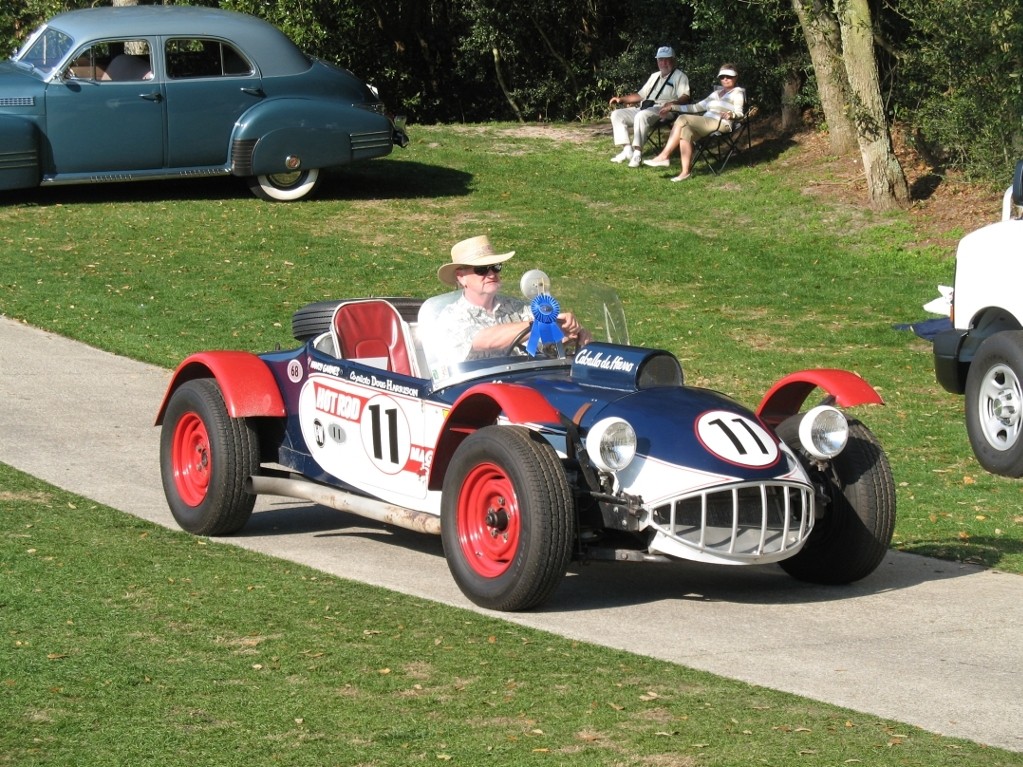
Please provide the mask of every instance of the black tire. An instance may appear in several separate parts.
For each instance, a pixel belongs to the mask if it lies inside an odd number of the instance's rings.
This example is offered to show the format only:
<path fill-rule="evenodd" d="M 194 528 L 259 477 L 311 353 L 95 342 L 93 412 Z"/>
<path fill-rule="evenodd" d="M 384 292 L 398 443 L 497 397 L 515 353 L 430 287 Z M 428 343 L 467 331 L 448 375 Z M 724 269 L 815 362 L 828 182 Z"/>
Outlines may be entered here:
<path fill-rule="evenodd" d="M 330 329 L 330 325 L 335 309 L 345 300 L 331 300 L 311 303 L 295 311 L 292 318 L 292 330 L 293 338 L 303 343 L 315 338 Z M 383 299 L 395 306 L 402 318 L 407 322 L 416 322 L 423 299 L 402 297 L 388 297 Z"/>
<path fill-rule="evenodd" d="M 488 426 L 468 436 L 455 452 L 444 478 L 441 519 L 443 547 L 450 571 L 462 592 L 477 605 L 496 610 L 510 611 L 531 609 L 547 600 L 561 582 L 571 558 L 574 530 L 572 493 L 555 450 L 536 433 L 519 426 Z"/>
<path fill-rule="evenodd" d="M 967 432 L 973 452 L 981 466 L 990 473 L 1017 478 L 1023 476 L 1023 361 L 1023 331 L 1003 331 L 990 336 L 981 345 L 969 368 L 965 391 L 965 408 Z"/>
<path fill-rule="evenodd" d="M 249 188 L 256 197 L 270 202 L 288 202 L 308 198 L 314 193 L 320 182 L 320 172 L 317 168 L 298 171 L 254 176 L 247 178 Z"/>
<path fill-rule="evenodd" d="M 174 392 L 168 404 L 161 431 L 161 470 L 164 489 L 171 512 L 182 529 L 197 535 L 224 535 L 236 532 L 244 526 L 252 512 L 256 496 L 245 491 L 245 480 L 259 469 L 258 437 L 247 420 L 230 418 L 219 387 L 213 379 L 204 378 L 185 382 Z"/>
<path fill-rule="evenodd" d="M 894 531 L 896 512 L 895 486 L 890 467 L 885 453 L 873 433 L 859 421 L 850 418 L 848 443 L 843 451 L 822 472 L 804 462 L 812 479 L 820 484 L 830 503 L 827 513 L 817 521 L 808 541 L 797 555 L 779 563 L 784 570 L 799 580 L 824 584 L 846 584 L 864 578 L 876 569 L 888 551 Z M 802 457 L 795 442 L 785 434 L 782 438 Z"/>

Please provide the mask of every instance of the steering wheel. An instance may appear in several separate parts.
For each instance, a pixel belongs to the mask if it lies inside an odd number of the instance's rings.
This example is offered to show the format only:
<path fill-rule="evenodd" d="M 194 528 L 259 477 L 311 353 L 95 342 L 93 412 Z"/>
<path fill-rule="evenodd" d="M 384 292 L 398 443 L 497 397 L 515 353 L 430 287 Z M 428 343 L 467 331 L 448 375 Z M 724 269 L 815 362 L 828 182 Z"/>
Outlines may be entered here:
<path fill-rule="evenodd" d="M 577 339 L 570 339 L 566 337 L 560 344 L 561 354 L 556 354 L 557 344 L 540 344 L 538 348 L 539 356 L 550 358 L 560 357 L 565 358 L 574 356 L 577 349 Z M 509 347 L 509 354 L 530 356 L 526 348 L 533 328 L 531 323 L 517 335 Z"/>
<path fill-rule="evenodd" d="M 524 355 L 528 355 L 526 348 L 528 341 L 532 331 L 532 323 L 529 323 L 523 330 L 519 332 L 508 348 L 509 354 Z"/>

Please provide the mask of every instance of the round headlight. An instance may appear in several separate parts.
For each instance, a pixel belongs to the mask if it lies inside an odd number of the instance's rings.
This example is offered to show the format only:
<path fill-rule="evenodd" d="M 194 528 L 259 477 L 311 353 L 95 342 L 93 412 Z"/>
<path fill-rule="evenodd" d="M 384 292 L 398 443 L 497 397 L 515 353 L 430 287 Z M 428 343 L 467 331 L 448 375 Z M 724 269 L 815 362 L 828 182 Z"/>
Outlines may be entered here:
<path fill-rule="evenodd" d="M 585 441 L 587 453 L 594 465 L 604 471 L 619 471 L 627 467 L 635 456 L 637 444 L 636 433 L 632 426 L 622 418 L 611 417 L 600 420 L 590 429 Z"/>
<path fill-rule="evenodd" d="M 831 406 L 821 405 L 810 410 L 803 416 L 799 426 L 799 436 L 802 447 L 812 456 L 819 459 L 831 459 L 840 453 L 847 443 L 849 430 L 847 420 L 842 412 Z"/>

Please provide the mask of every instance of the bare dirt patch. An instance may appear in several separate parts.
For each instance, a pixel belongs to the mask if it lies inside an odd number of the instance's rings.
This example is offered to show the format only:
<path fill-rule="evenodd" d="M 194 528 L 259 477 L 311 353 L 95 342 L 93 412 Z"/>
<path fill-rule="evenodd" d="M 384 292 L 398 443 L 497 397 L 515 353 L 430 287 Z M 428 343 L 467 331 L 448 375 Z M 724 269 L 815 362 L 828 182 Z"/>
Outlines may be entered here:
<path fill-rule="evenodd" d="M 940 175 L 925 162 L 900 130 L 892 132 L 895 150 L 910 187 L 911 197 L 908 212 L 919 238 L 917 244 L 921 246 L 931 245 L 950 248 L 950 257 L 958 240 L 963 234 L 998 219 L 1001 214 L 1001 191 L 966 181 L 956 171 Z M 779 141 L 789 142 L 797 150 L 786 155 L 786 160 L 790 167 L 804 172 L 807 178 L 814 179 L 804 191 L 808 193 L 826 195 L 836 204 L 862 209 L 867 208 L 867 192 L 859 157 L 836 157 L 831 155 L 826 134 L 812 129 L 783 135 L 775 120 L 765 120 L 758 124 L 754 136 L 754 148 L 760 142 L 764 145 Z"/>

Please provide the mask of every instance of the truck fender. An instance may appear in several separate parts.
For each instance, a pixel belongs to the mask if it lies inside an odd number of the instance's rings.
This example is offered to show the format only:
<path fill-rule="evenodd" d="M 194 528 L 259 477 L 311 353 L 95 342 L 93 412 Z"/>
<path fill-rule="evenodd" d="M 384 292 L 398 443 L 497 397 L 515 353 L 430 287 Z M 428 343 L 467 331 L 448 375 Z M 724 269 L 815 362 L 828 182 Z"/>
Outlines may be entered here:
<path fill-rule="evenodd" d="M 560 414 L 543 396 L 533 389 L 517 384 L 485 383 L 471 388 L 461 395 L 452 406 L 442 429 L 434 454 L 429 485 L 430 489 L 440 489 L 449 462 L 454 452 L 467 435 L 487 425 L 495 424 L 501 413 L 511 422 L 517 424 L 544 424 L 559 425 L 561 421 Z"/>
<path fill-rule="evenodd" d="M 2 151 L 0 158 L 0 190 L 8 190 L 35 187 L 39 185 L 41 177 L 39 132 L 35 123 L 29 119 L 13 115 L 0 115 L 0 147 Z"/>
<path fill-rule="evenodd" d="M 806 399 L 815 388 L 820 388 L 827 392 L 835 404 L 841 407 L 850 407 L 863 404 L 884 404 L 883 400 L 871 385 L 855 373 L 838 369 L 809 369 L 790 374 L 779 380 L 765 395 L 756 410 L 757 417 L 773 428 L 788 417 L 799 412 Z"/>
<path fill-rule="evenodd" d="M 155 425 L 161 425 L 171 396 L 178 387 L 189 380 L 211 377 L 215 379 L 222 392 L 227 410 L 232 418 L 263 417 L 284 417 L 286 413 L 284 403 L 278 386 L 268 366 L 260 357 L 246 352 L 234 351 L 208 351 L 190 355 L 176 368 L 157 415 Z"/>

